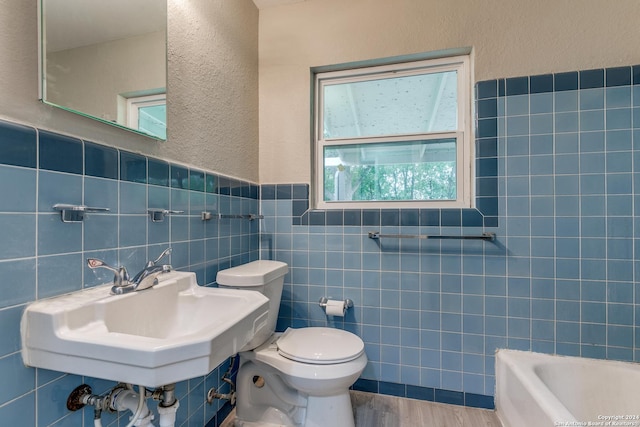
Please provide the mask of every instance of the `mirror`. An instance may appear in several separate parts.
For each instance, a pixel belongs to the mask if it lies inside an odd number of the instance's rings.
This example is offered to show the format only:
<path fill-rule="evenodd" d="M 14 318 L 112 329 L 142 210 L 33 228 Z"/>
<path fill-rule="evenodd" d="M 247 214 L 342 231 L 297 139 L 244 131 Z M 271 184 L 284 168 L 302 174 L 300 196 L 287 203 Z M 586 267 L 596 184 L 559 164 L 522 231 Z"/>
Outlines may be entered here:
<path fill-rule="evenodd" d="M 40 0 L 41 99 L 45 103 L 107 123 L 162 140 L 166 140 L 166 54 L 167 0 Z"/>

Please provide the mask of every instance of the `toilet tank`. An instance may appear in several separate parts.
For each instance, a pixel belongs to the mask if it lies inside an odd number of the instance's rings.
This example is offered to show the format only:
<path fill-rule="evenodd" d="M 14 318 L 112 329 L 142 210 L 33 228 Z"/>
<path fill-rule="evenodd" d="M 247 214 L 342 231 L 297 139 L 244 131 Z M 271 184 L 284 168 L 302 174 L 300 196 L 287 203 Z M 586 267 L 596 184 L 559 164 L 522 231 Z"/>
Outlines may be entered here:
<path fill-rule="evenodd" d="M 280 304 L 284 281 L 284 277 L 288 271 L 288 265 L 284 262 L 265 260 L 258 260 L 220 271 L 216 275 L 216 281 L 221 288 L 228 288 L 257 291 L 266 296 L 269 300 L 269 310 L 266 324 L 258 330 L 255 336 L 241 351 L 249 350 L 258 346 L 264 342 L 272 335 L 275 330 Z"/>

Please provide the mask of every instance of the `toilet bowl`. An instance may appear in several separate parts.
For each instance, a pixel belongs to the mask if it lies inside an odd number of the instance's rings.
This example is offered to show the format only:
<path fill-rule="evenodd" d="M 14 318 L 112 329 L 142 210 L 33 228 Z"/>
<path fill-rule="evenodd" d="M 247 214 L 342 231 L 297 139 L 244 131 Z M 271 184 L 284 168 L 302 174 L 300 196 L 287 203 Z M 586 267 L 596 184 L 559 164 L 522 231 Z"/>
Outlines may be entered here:
<path fill-rule="evenodd" d="M 268 297 L 270 301 L 268 318 L 257 332 L 255 338 L 240 353 L 240 364 L 236 385 L 236 427 L 281 426 L 312 427 L 331 426 L 354 427 L 354 420 L 348 389 L 359 377 L 366 365 L 367 361 L 362 340 L 354 334 L 343 330 L 323 327 L 289 328 L 283 333 L 274 333 L 284 278 L 288 268 L 286 264 L 275 261 L 255 261 L 250 263 L 219 272 L 217 278 L 218 286 L 258 291 Z"/>

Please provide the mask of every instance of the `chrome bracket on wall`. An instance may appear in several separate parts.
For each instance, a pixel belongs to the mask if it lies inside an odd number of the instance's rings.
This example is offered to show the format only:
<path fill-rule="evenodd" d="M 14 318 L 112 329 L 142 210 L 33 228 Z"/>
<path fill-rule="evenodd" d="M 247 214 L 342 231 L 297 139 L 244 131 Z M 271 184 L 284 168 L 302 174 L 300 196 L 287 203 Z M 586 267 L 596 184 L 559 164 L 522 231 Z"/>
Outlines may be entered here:
<path fill-rule="evenodd" d="M 83 205 L 61 204 L 54 204 L 53 209 L 60 212 L 62 222 L 68 223 L 83 222 L 86 212 L 109 212 L 109 208 L 88 207 Z"/>
<path fill-rule="evenodd" d="M 148 209 L 148 213 L 152 222 L 163 222 L 166 215 L 173 214 L 177 214 L 184 213 L 184 211 L 173 210 L 161 209 Z"/>

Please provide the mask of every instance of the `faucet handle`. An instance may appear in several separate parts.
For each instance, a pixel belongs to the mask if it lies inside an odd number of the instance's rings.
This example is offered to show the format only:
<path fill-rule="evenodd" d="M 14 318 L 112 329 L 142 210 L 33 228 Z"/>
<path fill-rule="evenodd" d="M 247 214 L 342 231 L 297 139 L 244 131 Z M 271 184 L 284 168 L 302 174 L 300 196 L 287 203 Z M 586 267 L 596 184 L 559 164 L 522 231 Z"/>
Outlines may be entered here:
<path fill-rule="evenodd" d="M 118 274 L 118 270 L 110 266 L 103 261 L 99 259 L 93 258 L 88 258 L 87 260 L 87 264 L 89 268 L 93 269 L 100 268 L 104 268 L 112 271 Z"/>
<path fill-rule="evenodd" d="M 127 285 L 129 281 L 129 276 L 125 267 L 122 266 L 117 269 L 109 265 L 103 261 L 99 259 L 93 258 L 88 258 L 87 263 L 88 267 L 92 269 L 100 268 L 104 268 L 114 273 L 114 280 L 113 278 L 114 285 L 119 287 Z"/>
<path fill-rule="evenodd" d="M 171 254 L 172 250 L 172 248 L 170 247 L 168 247 L 159 255 L 157 259 L 153 261 L 149 261 L 147 264 L 147 268 L 151 267 L 157 264 L 161 259 L 170 254 Z"/>

